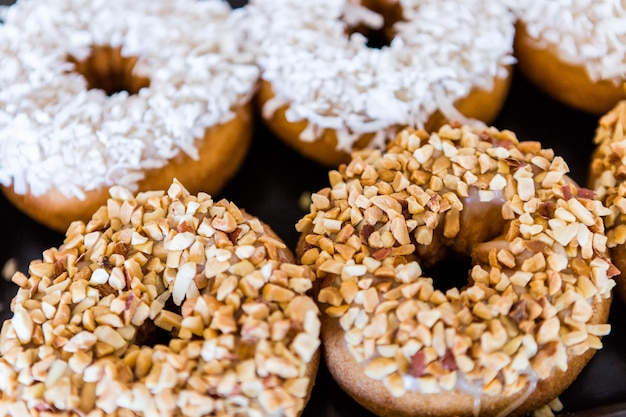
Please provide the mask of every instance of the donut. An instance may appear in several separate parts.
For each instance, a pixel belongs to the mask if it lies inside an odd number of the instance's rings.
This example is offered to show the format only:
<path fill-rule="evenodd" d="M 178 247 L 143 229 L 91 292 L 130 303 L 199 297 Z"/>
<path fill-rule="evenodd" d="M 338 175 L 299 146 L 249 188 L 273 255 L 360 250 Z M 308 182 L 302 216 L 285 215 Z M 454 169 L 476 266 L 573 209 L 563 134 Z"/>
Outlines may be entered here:
<path fill-rule="evenodd" d="M 605 219 L 609 251 L 616 266 L 622 273 L 614 278 L 617 284 L 616 293 L 626 302 L 626 275 L 622 272 L 626 270 L 626 193 L 626 167 L 624 163 L 626 148 L 625 128 L 626 124 L 626 101 L 620 101 L 615 107 L 600 118 L 594 139 L 595 148 L 589 170 L 589 187 L 595 192 L 597 197 L 611 212 Z"/>
<path fill-rule="evenodd" d="M 18 271 L 11 280 L 20 286 L 11 304 L 13 316 L 3 324 L 0 336 L 0 416 L 179 416 L 196 417 L 212 415 L 299 416 L 309 397 L 319 362 L 319 309 L 307 293 L 314 277 L 309 268 L 294 264 L 293 254 L 268 226 L 225 199 L 217 201 L 204 192 L 193 196 L 176 180 L 166 191 L 146 191 L 134 195 L 122 186 L 111 186 L 108 203 L 98 209 L 88 223 L 78 221 L 71 223 L 62 246 L 44 251 L 41 259 L 30 262 L 29 277 Z"/>
<path fill-rule="evenodd" d="M 369 148 L 354 152 L 351 161 L 328 173 L 330 185 L 311 195 L 310 211 L 295 226 L 301 234 L 296 253 L 301 263 L 312 268 L 316 275 L 315 296 L 322 312 L 322 347 L 328 368 L 340 387 L 366 408 L 380 416 L 518 416 L 540 408 L 560 395 L 602 345 L 601 337 L 611 331 L 607 321 L 616 270 L 606 253 L 606 237 L 602 218 L 609 210 L 586 189 L 580 188 L 567 177 L 568 167 L 564 160 L 534 141 L 519 141 L 513 132 L 492 127 L 479 128 L 460 124 L 445 124 L 437 131 L 403 129 L 384 151 Z M 467 264 L 468 273 L 458 278 L 430 273 L 442 264 Z"/>
<path fill-rule="evenodd" d="M 333 169 L 340 163 L 349 161 L 351 150 L 367 147 L 381 148 L 403 127 L 437 127 L 448 119 L 487 122 L 496 117 L 508 93 L 513 60 L 514 16 L 499 0 L 480 1 L 394 0 L 347 1 L 251 0 L 242 12 L 249 40 L 261 72 L 257 101 L 264 121 L 272 132 L 303 155 Z M 380 36 L 390 38 L 390 44 L 377 48 L 373 41 Z"/>
<path fill-rule="evenodd" d="M 561 1 L 530 1 L 512 1 L 512 7 L 518 16 L 518 23 L 515 37 L 514 52 L 518 60 L 517 67 L 524 76 L 546 93 L 563 104 L 587 113 L 601 115 L 607 112 L 626 96 L 622 86 L 625 80 L 626 64 L 626 42 L 622 28 L 626 23 L 626 9 L 623 3 L 606 0 L 594 1 L 577 0 Z"/>
<path fill-rule="evenodd" d="M 251 100 L 258 78 L 258 68 L 240 52 L 243 34 L 230 16 L 231 8 L 223 0 L 163 2 L 144 0 L 119 0 L 107 1 L 69 0 L 50 2 L 21 0 L 4 11 L 4 24 L 0 26 L 0 142 L 0 183 L 7 198 L 29 216 L 51 228 L 63 232 L 73 220 L 80 219 L 86 222 L 94 211 L 107 200 L 109 186 L 121 185 L 133 191 L 167 188 L 175 176 L 192 192 L 203 191 L 215 195 L 238 170 L 248 150 L 251 138 L 252 108 Z"/>

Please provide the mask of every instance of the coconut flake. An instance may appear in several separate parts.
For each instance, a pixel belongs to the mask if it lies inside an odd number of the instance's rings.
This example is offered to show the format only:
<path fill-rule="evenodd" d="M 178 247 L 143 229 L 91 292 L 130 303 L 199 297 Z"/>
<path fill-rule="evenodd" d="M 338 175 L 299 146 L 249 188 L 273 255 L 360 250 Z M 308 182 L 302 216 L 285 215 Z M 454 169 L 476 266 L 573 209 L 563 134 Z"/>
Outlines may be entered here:
<path fill-rule="evenodd" d="M 394 135 L 398 125 L 421 127 L 437 109 L 451 119 L 467 120 L 451 105 L 474 89 L 492 90 L 495 77 L 507 77 L 507 67 L 513 63 L 512 48 L 514 32 L 514 14 L 500 1 L 469 0 L 461 2 L 443 2 L 436 0 L 399 0 L 405 18 L 394 26 L 396 35 L 389 46 L 377 49 L 367 47 L 365 37 L 358 33 L 346 36 L 349 31 L 346 22 L 358 22 L 375 25 L 377 20 L 363 10 L 359 0 L 253 0 L 240 12 L 250 39 L 249 48 L 255 53 L 262 72 L 262 78 L 271 84 L 275 97 L 267 103 L 263 111 L 263 117 L 271 117 L 278 107 L 287 104 L 286 117 L 289 122 L 306 121 L 308 125 L 301 140 L 309 141 L 319 138 L 324 129 L 335 129 L 338 139 L 338 149 L 349 150 L 362 134 L 377 132 L 377 141 L 370 146 L 382 147 L 387 139 Z"/>
<path fill-rule="evenodd" d="M 21 0 L 13 6 L 1 11 L 6 24 L 0 25 L 0 166 L 0 184 L 14 187 L 15 193 L 41 195 L 55 187 L 67 197 L 83 198 L 86 191 L 117 183 L 135 191 L 146 169 L 161 168 L 181 152 L 197 159 L 197 139 L 202 137 L 205 129 L 234 118 L 233 110 L 251 99 L 259 71 L 242 48 L 243 34 L 225 1 L 219 0 L 163 2 L 148 0 L 62 0 L 51 2 Z M 120 46 L 122 55 L 139 57 L 134 69 L 134 75 L 150 78 L 150 86 L 133 95 L 121 92 L 108 96 L 100 89 L 87 90 L 85 78 L 71 71 L 74 65 L 67 61 L 68 54 L 80 60 L 88 56 L 93 45 Z"/>
<path fill-rule="evenodd" d="M 524 23 L 529 37 L 537 42 L 537 46 L 555 49 L 561 60 L 570 64 L 583 65 L 592 81 L 609 80 L 617 85 L 623 83 L 626 70 L 626 2 L 610 0 L 561 0 L 555 1 L 509 0 L 510 6 Z"/>

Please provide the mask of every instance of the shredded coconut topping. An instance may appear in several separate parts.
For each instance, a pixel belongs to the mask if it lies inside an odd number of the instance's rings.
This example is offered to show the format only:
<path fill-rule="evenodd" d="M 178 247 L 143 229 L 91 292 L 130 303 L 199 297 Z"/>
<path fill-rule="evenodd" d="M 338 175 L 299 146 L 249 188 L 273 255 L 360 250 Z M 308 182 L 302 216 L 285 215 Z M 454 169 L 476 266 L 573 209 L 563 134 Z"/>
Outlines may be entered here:
<path fill-rule="evenodd" d="M 512 132 L 447 125 L 433 133 L 404 130 L 389 144 L 386 152 L 370 149 L 354 152 L 351 162 L 329 173 L 330 185 L 311 196 L 310 212 L 296 225 L 305 242 L 299 256 L 303 265 L 309 265 L 323 281 L 318 298 L 326 315 L 339 321 L 347 349 L 371 379 L 380 380 L 395 397 L 410 391 L 436 393 L 458 389 L 476 397 L 479 414 L 481 396 L 531 394 L 538 381 L 549 377 L 555 369 L 568 370 L 568 359 L 602 346 L 600 339 L 611 327 L 593 318 L 593 303 L 610 298 L 616 268 L 609 262 L 602 218 L 610 211 L 567 178 L 568 164 L 536 142 L 519 142 Z M 448 249 L 473 256 L 468 286 L 441 291 L 423 271 L 431 262 L 444 261 Z M 481 190 L 486 194 L 479 202 L 476 196 Z M 494 224 L 503 226 L 487 232 Z"/>
<path fill-rule="evenodd" d="M 205 128 L 229 121 L 233 116 L 233 109 L 250 100 L 259 72 L 240 49 L 242 33 L 234 23 L 229 5 L 222 0 L 199 1 L 187 0 L 172 2 L 144 0 L 58 0 L 51 2 L 23 0 L 4 11 L 5 24 L 0 27 L 0 183 L 14 186 L 15 193 L 41 195 L 54 187 L 69 197 L 83 197 L 85 191 L 119 183 L 134 191 L 143 176 L 143 170 L 161 167 L 180 152 L 197 158 L 196 139 L 203 138 Z M 109 96 L 101 89 L 88 89 L 85 78 L 74 71 L 68 56 L 80 61 L 87 58 L 93 46 L 121 47 L 121 56 L 138 58 L 132 74 L 150 79 L 150 86 L 132 95 L 124 91 Z"/>
<path fill-rule="evenodd" d="M 610 80 L 618 84 L 623 82 L 626 71 L 626 1 L 622 0 L 571 0 L 541 1 L 527 0 L 523 1 L 511 0 L 510 4 L 526 27 L 529 36 L 536 41 L 538 46 L 553 48 L 562 60 L 570 64 L 583 65 L 592 81 Z"/>
<path fill-rule="evenodd" d="M 494 77 L 506 77 L 506 66 L 512 64 L 513 16 L 507 8 L 498 1 L 473 0 L 458 2 L 431 0 L 399 0 L 405 17 L 393 27 L 395 35 L 389 46 L 378 49 L 366 47 L 367 39 L 357 32 L 347 37 L 349 29 L 346 22 L 363 24 L 376 27 L 381 22 L 356 1 L 317 0 L 313 1 L 287 0 L 250 1 L 245 11 L 251 46 L 256 53 L 263 79 L 271 83 L 275 97 L 264 105 L 264 117 L 270 117 L 276 109 L 288 105 L 286 116 L 289 122 L 307 120 L 308 126 L 300 137 L 304 141 L 314 141 L 326 128 L 337 131 L 338 149 L 348 151 L 361 134 L 376 133 L 371 146 L 380 147 L 395 133 L 398 125 L 422 126 L 436 110 L 453 119 L 463 118 L 453 106 L 456 100 L 466 96 L 473 88 L 492 90 Z"/>
<path fill-rule="evenodd" d="M 57 415 L 68 416 L 186 416 L 190 417 L 236 415 L 294 417 L 300 415 L 313 382 L 307 368 L 319 350 L 319 308 L 307 294 L 315 278 L 309 268 L 289 262 L 292 258 L 284 243 L 272 235 L 259 219 L 245 214 L 234 203 L 225 200 L 215 201 L 207 194 L 191 195 L 176 181 L 165 191 L 151 191 L 134 195 L 120 186 L 111 187 L 111 198 L 87 223 L 75 222 L 69 228 L 62 246 L 44 251 L 42 258 L 30 263 L 29 276 L 17 271 L 12 280 L 20 287 L 13 301 L 13 317 L 3 323 L 0 340 L 0 415 L 23 416 Z M 168 343 L 151 339 L 158 327 L 172 336 Z"/>

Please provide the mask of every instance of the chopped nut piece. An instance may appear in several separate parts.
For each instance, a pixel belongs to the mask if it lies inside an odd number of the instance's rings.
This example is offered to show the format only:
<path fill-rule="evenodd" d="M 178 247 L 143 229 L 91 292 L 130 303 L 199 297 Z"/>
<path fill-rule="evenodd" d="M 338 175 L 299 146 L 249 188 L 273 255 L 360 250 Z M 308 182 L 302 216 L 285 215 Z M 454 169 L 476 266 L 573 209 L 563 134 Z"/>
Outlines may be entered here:
<path fill-rule="evenodd" d="M 397 370 L 397 364 L 395 360 L 390 358 L 376 358 L 372 360 L 365 366 L 364 373 L 369 377 L 376 380 L 381 380 L 383 379 Z"/>

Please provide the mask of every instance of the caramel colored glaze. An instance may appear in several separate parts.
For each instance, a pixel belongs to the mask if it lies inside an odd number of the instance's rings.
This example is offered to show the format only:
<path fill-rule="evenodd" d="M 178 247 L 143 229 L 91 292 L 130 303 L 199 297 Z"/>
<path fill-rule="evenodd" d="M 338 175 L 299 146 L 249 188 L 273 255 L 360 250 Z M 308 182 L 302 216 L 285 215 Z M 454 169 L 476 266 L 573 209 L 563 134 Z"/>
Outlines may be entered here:
<path fill-rule="evenodd" d="M 622 300 L 626 300 L 626 274 L 622 271 L 626 271 L 626 245 L 619 245 L 611 250 L 611 254 L 614 265 L 619 269 L 622 273 L 614 278 L 617 284 L 615 290 L 618 295 Z"/>

